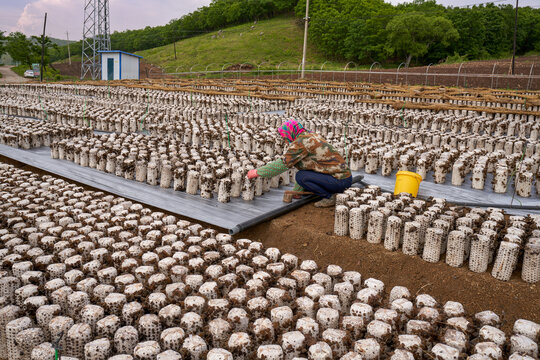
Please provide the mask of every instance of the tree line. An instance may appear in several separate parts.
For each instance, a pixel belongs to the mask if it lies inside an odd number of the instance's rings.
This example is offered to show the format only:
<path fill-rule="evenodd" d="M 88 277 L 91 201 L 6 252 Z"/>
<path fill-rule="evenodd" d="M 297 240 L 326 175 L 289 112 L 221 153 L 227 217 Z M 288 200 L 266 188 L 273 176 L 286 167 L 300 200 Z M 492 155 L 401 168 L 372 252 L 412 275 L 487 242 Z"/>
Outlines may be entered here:
<path fill-rule="evenodd" d="M 41 63 L 42 47 L 42 40 L 41 36 L 34 36 L 28 37 L 24 34 L 20 32 L 14 32 L 6 36 L 4 31 L 0 31 L 0 56 L 7 52 L 15 62 L 29 66 L 34 63 Z M 58 52 L 59 48 L 48 36 L 43 37 L 44 53 L 44 64 L 46 65 L 51 62 L 51 50 Z"/>
<path fill-rule="evenodd" d="M 433 0 L 419 0 L 394 6 L 381 0 L 310 0 L 310 38 L 327 57 L 363 63 L 371 63 L 376 61 L 384 63 L 399 63 L 403 61 L 407 66 L 412 59 L 417 64 L 436 63 L 449 58 L 469 60 L 500 57 L 510 54 L 512 50 L 515 8 L 509 5 L 482 4 L 470 7 L 446 7 L 438 4 Z M 524 54 L 533 51 L 540 51 L 540 10 L 529 7 L 518 8 L 517 54 Z M 294 12 L 298 17 L 305 16 L 306 0 L 299 0 Z"/>
<path fill-rule="evenodd" d="M 352 61 L 365 64 L 375 62 L 396 64 L 400 62 L 422 64 L 436 63 L 449 58 L 457 61 L 500 57 L 510 54 L 512 47 L 515 9 L 510 5 L 482 4 L 470 7 L 446 7 L 438 4 L 433 0 L 417 0 L 395 6 L 382 0 L 310 0 L 310 39 L 329 59 Z M 271 18 L 281 14 L 294 12 L 300 25 L 305 15 L 306 0 L 214 0 L 210 4 L 180 18 L 172 20 L 167 25 L 111 33 L 111 47 L 115 49 L 131 52 L 152 48 L 219 29 L 256 20 Z M 523 54 L 533 51 L 540 51 L 540 9 L 521 7 L 518 14 L 517 53 Z M 67 45 L 51 48 L 48 54 L 51 61 L 67 58 Z M 72 54 L 82 54 L 81 41 L 70 44 Z M 7 48 L 11 38 L 20 44 L 22 40 L 20 32 L 7 36 Z"/>

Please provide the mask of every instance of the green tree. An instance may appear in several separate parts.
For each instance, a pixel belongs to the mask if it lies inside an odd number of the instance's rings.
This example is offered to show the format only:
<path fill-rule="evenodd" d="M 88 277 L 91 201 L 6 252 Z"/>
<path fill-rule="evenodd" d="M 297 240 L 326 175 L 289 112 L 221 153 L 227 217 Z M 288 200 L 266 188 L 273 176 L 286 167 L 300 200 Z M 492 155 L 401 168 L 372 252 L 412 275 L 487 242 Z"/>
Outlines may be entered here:
<path fill-rule="evenodd" d="M 20 32 L 16 32 L 11 34 L 7 37 L 6 50 L 13 59 L 14 60 L 30 67 L 32 63 L 41 63 L 42 38 L 38 36 L 33 36 L 27 39 L 26 35 Z M 59 47 L 55 44 L 52 41 L 49 37 L 45 36 L 43 40 L 45 48 L 44 51 L 44 68 L 50 63 L 51 59 L 49 55 L 49 50 L 53 49 L 57 52 L 59 51 Z"/>
<path fill-rule="evenodd" d="M 448 10 L 448 16 L 459 34 L 459 42 L 455 42 L 449 52 L 467 56 L 470 59 L 474 59 L 484 57 L 488 54 L 484 46 L 485 40 L 485 23 L 482 14 L 482 10 L 476 6 L 472 8 L 453 8 Z"/>
<path fill-rule="evenodd" d="M 515 9 L 511 5 L 503 6 L 496 6 L 493 4 L 488 4 L 482 8 L 482 15 L 485 26 L 485 38 L 484 47 L 489 54 L 493 56 L 500 56 L 509 54 L 512 48 L 513 34 L 513 29 Z"/>
<path fill-rule="evenodd" d="M 518 9 L 518 20 L 517 43 L 517 54 L 524 54 L 531 51 L 540 50 L 540 11 L 537 10 L 530 7 L 524 7 Z"/>
<path fill-rule="evenodd" d="M 13 60 L 29 66 L 38 60 L 37 54 L 38 54 L 39 47 L 26 37 L 26 35 L 20 32 L 11 33 L 7 38 L 6 50 Z"/>
<path fill-rule="evenodd" d="M 408 64 L 414 55 L 419 63 L 435 63 L 455 53 L 474 59 L 490 56 L 505 56 L 510 53 L 512 46 L 514 8 L 509 5 L 484 5 L 467 8 L 445 7 L 432 0 L 414 0 L 395 6 L 384 0 L 310 0 L 310 41 L 329 58 L 359 62 L 395 62 L 401 58 L 406 58 Z M 213 0 L 210 4 L 161 26 L 115 32 L 111 36 L 112 48 L 133 52 L 164 45 L 231 25 L 245 23 L 294 11 L 300 26 L 305 15 L 306 0 Z M 540 51 L 540 9 L 520 6 L 518 18 L 517 53 L 522 54 L 532 51 Z M 67 46 L 51 53 L 53 60 L 67 58 Z M 81 53 L 81 42 L 71 44 L 72 53 Z"/>
<path fill-rule="evenodd" d="M 363 62 L 383 61 L 386 57 L 385 47 L 386 35 L 386 27 L 389 21 L 396 11 L 393 6 L 380 0 L 374 1 L 365 1 L 359 1 L 354 3 L 350 11 L 351 16 L 355 18 L 350 23 L 347 30 L 344 53 L 346 59 Z"/>
<path fill-rule="evenodd" d="M 58 45 L 55 43 L 47 36 L 43 38 L 40 36 L 31 36 L 31 40 L 33 45 L 32 48 L 34 52 L 34 58 L 37 59 L 36 63 L 41 63 L 42 41 L 44 46 L 43 61 L 43 66 L 44 72 L 51 62 L 50 52 L 51 48 L 58 52 L 59 48 Z"/>
<path fill-rule="evenodd" d="M 399 57 L 406 56 L 405 66 L 409 66 L 411 60 L 413 56 L 419 57 L 425 55 L 433 44 L 438 43 L 444 46 L 449 46 L 451 42 L 457 40 L 459 36 L 451 21 L 441 16 L 428 17 L 420 13 L 406 13 L 395 17 L 389 22 L 386 28 L 387 32 L 386 50 L 388 54 Z"/>
<path fill-rule="evenodd" d="M 437 4 L 436 0 L 414 0 L 410 2 L 405 2 L 400 4 L 396 6 L 396 10 L 402 13 L 409 12 L 420 12 L 425 14 L 429 14 L 431 16 L 439 16 L 443 14 L 446 8 L 443 5 Z"/>
<path fill-rule="evenodd" d="M 292 10 L 296 6 L 297 2 L 297 0 L 275 0 L 272 2 L 274 2 L 276 9 L 279 12 L 284 12 Z"/>
<path fill-rule="evenodd" d="M 0 31 L 0 58 L 6 51 L 6 50 L 4 42 L 5 42 L 6 38 L 4 35 L 4 31 Z"/>
<path fill-rule="evenodd" d="M 239 1 L 234 3 L 227 7 L 223 14 L 227 22 L 228 23 L 232 24 L 241 22 L 245 22 L 248 18 L 247 8 L 244 2 Z"/>
<path fill-rule="evenodd" d="M 334 58 L 343 57 L 344 44 L 347 33 L 348 25 L 347 17 L 344 13 L 344 3 L 351 0 L 344 1 L 336 0 L 310 0 L 310 28 L 309 33 L 310 39 L 316 43 L 320 50 L 328 56 Z M 300 0 L 295 9 L 296 15 L 303 18 L 305 16 L 306 0 Z"/>

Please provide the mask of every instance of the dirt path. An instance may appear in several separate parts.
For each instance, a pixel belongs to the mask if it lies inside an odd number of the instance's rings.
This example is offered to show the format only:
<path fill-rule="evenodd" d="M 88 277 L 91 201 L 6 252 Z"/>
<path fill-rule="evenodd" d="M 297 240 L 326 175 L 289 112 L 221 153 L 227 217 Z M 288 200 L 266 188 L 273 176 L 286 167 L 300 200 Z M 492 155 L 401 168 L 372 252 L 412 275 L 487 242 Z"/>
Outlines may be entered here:
<path fill-rule="evenodd" d="M 523 318 L 540 323 L 540 313 L 537 301 L 540 297 L 540 286 L 527 284 L 520 277 L 520 270 L 516 271 L 509 282 L 498 281 L 488 272 L 479 274 L 471 271 L 466 267 L 452 268 L 442 261 L 434 264 L 423 261 L 420 257 L 404 255 L 401 251 L 394 252 L 386 251 L 382 244 L 371 244 L 364 240 L 354 240 L 348 237 L 333 236 L 334 216 L 334 209 L 319 209 L 310 204 L 295 211 L 242 232 L 235 238 L 246 238 L 256 241 L 260 241 L 267 247 L 277 247 L 284 253 L 291 253 L 303 259 L 311 259 L 316 261 L 322 270 L 329 264 L 338 264 L 345 270 L 355 270 L 361 272 L 363 280 L 372 277 L 382 280 L 385 284 L 387 295 L 393 286 L 399 285 L 408 287 L 412 294 L 425 293 L 432 295 L 441 305 L 450 300 L 461 302 L 469 315 L 485 310 L 491 310 L 500 315 L 504 322 L 503 329 L 508 332 L 516 319 Z"/>
<path fill-rule="evenodd" d="M 2 73 L 2 77 L 0 79 L 0 83 L 15 83 L 28 82 L 31 80 L 26 78 L 21 77 L 11 70 L 11 66 L 0 66 L 0 73 Z"/>

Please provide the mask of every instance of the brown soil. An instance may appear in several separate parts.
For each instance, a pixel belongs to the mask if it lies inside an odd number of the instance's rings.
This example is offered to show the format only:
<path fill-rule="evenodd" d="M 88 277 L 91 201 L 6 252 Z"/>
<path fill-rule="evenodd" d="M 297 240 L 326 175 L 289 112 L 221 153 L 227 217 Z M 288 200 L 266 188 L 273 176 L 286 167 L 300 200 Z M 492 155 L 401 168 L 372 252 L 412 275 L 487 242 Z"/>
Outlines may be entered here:
<path fill-rule="evenodd" d="M 518 271 L 509 282 L 498 281 L 488 272 L 479 274 L 470 271 L 467 267 L 453 268 L 442 262 L 434 264 L 423 261 L 420 257 L 405 256 L 402 252 L 392 252 L 385 250 L 382 244 L 371 244 L 364 240 L 354 240 L 348 237 L 333 236 L 334 216 L 334 209 L 319 209 L 310 204 L 295 211 L 242 232 L 235 238 L 246 238 L 256 241 L 260 241 L 267 247 L 277 247 L 284 253 L 291 253 L 301 258 L 315 260 L 322 269 L 331 264 L 340 265 L 345 271 L 350 270 L 360 271 L 364 280 L 371 277 L 383 280 L 388 294 L 392 286 L 406 286 L 414 294 L 426 293 L 432 295 L 441 305 L 448 301 L 457 301 L 463 304 L 469 315 L 485 310 L 491 310 L 497 313 L 503 321 L 503 330 L 510 332 L 515 320 L 522 318 L 540 323 L 540 313 L 537 301 L 540 297 L 540 286 L 528 284 L 521 280 Z"/>
<path fill-rule="evenodd" d="M 79 78 L 81 74 L 81 61 L 72 61 L 71 65 L 67 62 L 59 63 L 54 63 L 53 66 L 61 75 L 70 76 Z M 141 79 L 152 78 L 163 78 L 162 73 L 163 73 L 162 69 L 146 62 L 142 59 L 140 65 L 139 74 Z"/>
<path fill-rule="evenodd" d="M 67 62 L 61 63 L 54 63 L 53 62 L 52 67 L 58 71 L 61 75 L 68 76 L 80 77 L 81 73 L 81 62 L 79 61 L 72 61 L 71 65 Z"/>

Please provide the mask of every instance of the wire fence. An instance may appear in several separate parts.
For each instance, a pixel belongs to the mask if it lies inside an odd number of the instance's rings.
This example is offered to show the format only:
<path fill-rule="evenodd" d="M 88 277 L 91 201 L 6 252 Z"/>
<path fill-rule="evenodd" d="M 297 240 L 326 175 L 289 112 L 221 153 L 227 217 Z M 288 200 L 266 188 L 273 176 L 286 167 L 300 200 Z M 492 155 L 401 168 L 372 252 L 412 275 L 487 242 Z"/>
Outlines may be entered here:
<path fill-rule="evenodd" d="M 402 68 L 403 63 L 396 69 L 381 69 L 379 63 L 373 63 L 369 70 L 359 70 L 351 69 L 350 65 L 357 65 L 350 61 L 342 70 L 325 70 L 324 66 L 314 65 L 306 66 L 304 79 L 312 81 L 329 82 L 360 82 L 431 86 L 451 86 L 518 89 L 529 90 L 540 90 L 540 67 L 535 67 L 535 63 L 527 64 L 521 64 L 517 69 L 519 74 L 513 75 L 506 72 L 506 64 L 489 64 L 478 70 L 478 66 L 467 69 L 462 62 L 457 69 L 450 67 L 431 67 L 431 64 L 423 68 Z M 179 67 L 166 69 L 152 68 L 145 74 L 149 78 L 212 78 L 216 79 L 231 78 L 241 79 L 246 78 L 285 80 L 300 80 L 302 72 L 299 65 L 294 68 L 281 68 L 284 62 L 272 69 L 260 67 L 264 64 L 255 65 L 244 63 L 239 65 L 225 64 L 218 70 L 208 70 L 212 63 L 203 70 L 194 71 L 197 67 L 203 68 L 199 65 L 194 65 L 184 71 Z M 488 68 L 492 68 L 490 73 L 482 71 Z"/>

